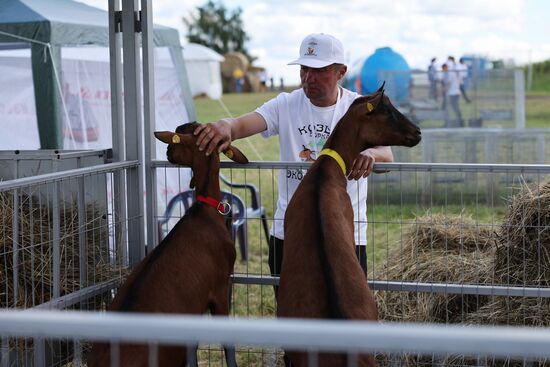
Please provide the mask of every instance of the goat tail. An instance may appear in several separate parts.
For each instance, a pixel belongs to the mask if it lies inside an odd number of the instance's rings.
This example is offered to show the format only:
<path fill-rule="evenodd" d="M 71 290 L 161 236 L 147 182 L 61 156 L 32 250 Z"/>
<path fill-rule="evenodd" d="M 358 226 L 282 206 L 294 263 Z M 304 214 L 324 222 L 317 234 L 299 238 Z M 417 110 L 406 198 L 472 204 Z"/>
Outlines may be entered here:
<path fill-rule="evenodd" d="M 316 231 L 318 235 L 317 242 L 317 250 L 326 290 L 326 300 L 330 318 L 337 319 L 345 319 L 347 318 L 342 309 L 333 273 L 333 269 L 330 260 L 326 240 L 329 237 L 327 232 L 327 225 L 323 222 L 325 217 L 323 214 L 324 212 L 322 206 L 323 200 L 321 200 L 321 190 L 317 190 L 318 197 L 316 201 L 318 206 L 318 210 L 316 210 L 317 220 L 316 222 L 319 223 L 320 229 Z M 316 182 L 323 182 L 320 176 Z M 319 175 L 321 170 L 318 170 Z"/>

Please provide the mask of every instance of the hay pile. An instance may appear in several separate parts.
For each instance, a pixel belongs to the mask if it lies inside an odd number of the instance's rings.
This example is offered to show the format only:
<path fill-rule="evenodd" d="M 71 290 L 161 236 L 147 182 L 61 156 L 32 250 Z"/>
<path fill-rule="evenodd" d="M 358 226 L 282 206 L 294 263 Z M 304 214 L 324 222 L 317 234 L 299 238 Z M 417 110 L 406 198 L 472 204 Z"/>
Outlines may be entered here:
<path fill-rule="evenodd" d="M 492 265 L 495 248 L 495 234 L 491 226 L 480 226 L 468 216 L 451 217 L 438 214 L 428 214 L 417 219 L 408 234 L 402 248 L 391 254 L 387 263 L 382 270 L 381 278 L 396 281 L 406 281 L 428 283 L 449 283 L 482 284 L 490 282 L 492 275 Z M 467 295 L 459 295 L 416 292 L 377 292 L 376 296 L 381 319 L 395 321 L 428 322 L 437 322 L 452 323 L 461 321 L 464 314 L 477 309 L 487 301 L 486 297 Z"/>
<path fill-rule="evenodd" d="M 391 255 L 381 273 L 377 274 L 380 279 L 409 281 L 427 283 L 484 284 L 536 287 L 550 287 L 550 180 L 532 189 L 525 184 L 520 189 L 510 200 L 509 209 L 502 223 L 496 231 L 490 226 L 480 226 L 466 216 L 448 217 L 441 215 L 426 215 L 417 219 L 408 234 L 402 248 Z M 381 319 L 396 321 L 431 322 L 503 325 L 550 326 L 550 300 L 542 298 L 470 296 L 407 292 L 376 292 Z"/>
<path fill-rule="evenodd" d="M 550 286 L 550 180 L 533 189 L 524 184 L 522 190 L 511 199 L 508 212 L 500 231 L 498 241 L 498 249 L 495 264 L 495 280 L 499 283 L 520 286 L 527 286 L 546 287 Z"/>
<path fill-rule="evenodd" d="M 536 287 L 550 287 L 550 180 L 532 189 L 524 183 L 519 193 L 511 198 L 508 211 L 498 235 L 498 245 L 494 265 L 494 283 L 501 285 Z M 544 298 L 509 297 L 493 297 L 489 302 L 474 313 L 467 315 L 466 323 L 477 324 L 510 325 L 543 326 L 550 326 L 550 299 Z"/>
<path fill-rule="evenodd" d="M 17 282 L 19 290 L 18 299 L 14 300 L 14 252 L 12 236 L 13 199 L 11 194 L 0 193 L 0 223 L 3 233 L 0 240 L 0 308 L 14 307 L 27 308 L 49 301 L 52 297 L 53 287 L 52 259 L 53 251 L 53 233 L 52 229 L 53 217 L 49 207 L 32 196 L 24 196 L 20 198 L 18 249 L 18 271 Z M 92 204 L 87 206 L 85 230 L 86 236 L 88 285 L 121 277 L 125 272 L 123 268 L 109 264 L 108 235 L 108 226 L 105 214 Z M 60 229 L 61 274 L 60 289 L 61 296 L 83 288 L 80 282 L 79 231 L 77 205 L 66 205 L 61 208 Z"/>

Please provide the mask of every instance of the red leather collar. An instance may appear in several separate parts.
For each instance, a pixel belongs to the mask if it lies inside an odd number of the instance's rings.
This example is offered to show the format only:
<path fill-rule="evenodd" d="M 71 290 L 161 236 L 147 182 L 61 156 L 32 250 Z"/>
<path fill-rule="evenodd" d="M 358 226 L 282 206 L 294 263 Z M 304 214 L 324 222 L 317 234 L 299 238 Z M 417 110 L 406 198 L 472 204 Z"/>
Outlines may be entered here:
<path fill-rule="evenodd" d="M 215 199 L 210 197 L 206 197 L 201 195 L 197 195 L 196 198 L 197 201 L 202 202 L 216 209 L 219 213 L 223 215 L 227 215 L 231 210 L 231 207 L 229 203 L 227 203 L 221 202 Z"/>

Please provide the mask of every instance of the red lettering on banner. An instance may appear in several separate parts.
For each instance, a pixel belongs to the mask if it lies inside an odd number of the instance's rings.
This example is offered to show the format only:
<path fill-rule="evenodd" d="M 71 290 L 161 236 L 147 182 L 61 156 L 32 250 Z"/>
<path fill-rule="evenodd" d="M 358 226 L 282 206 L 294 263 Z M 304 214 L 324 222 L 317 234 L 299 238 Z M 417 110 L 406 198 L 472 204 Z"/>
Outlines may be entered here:
<path fill-rule="evenodd" d="M 80 93 L 79 93 L 82 99 L 89 99 L 91 97 L 91 93 L 89 89 L 90 88 L 85 87 L 81 87 L 80 89 Z"/>
<path fill-rule="evenodd" d="M 110 92 L 107 90 L 97 90 L 94 98 L 97 100 L 109 100 L 110 98 Z"/>

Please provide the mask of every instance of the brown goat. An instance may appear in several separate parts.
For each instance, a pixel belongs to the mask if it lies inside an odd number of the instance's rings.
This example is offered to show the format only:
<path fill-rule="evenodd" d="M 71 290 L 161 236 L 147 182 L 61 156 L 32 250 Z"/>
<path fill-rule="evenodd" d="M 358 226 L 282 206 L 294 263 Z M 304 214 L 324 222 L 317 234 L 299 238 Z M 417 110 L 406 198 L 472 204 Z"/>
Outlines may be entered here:
<path fill-rule="evenodd" d="M 357 98 L 339 122 L 324 146 L 323 151 L 309 169 L 289 203 L 285 216 L 285 233 L 277 312 L 278 317 L 378 320 L 378 315 L 373 296 L 355 253 L 353 210 L 346 189 L 346 177 L 344 173 L 361 151 L 376 146 L 402 145 L 412 147 L 421 141 L 420 130 L 394 107 L 380 88 L 375 94 Z M 318 366 L 326 367 L 348 366 L 345 354 L 319 354 Z M 308 366 L 307 353 L 293 352 L 287 354 L 295 367 Z M 371 355 L 359 355 L 359 366 L 372 366 L 376 363 Z"/>
<path fill-rule="evenodd" d="M 216 315 L 229 315 L 230 276 L 236 256 L 236 251 L 225 221 L 215 203 L 219 203 L 221 196 L 219 181 L 220 162 L 217 153 L 207 156 L 198 150 L 193 132 L 198 124 L 192 123 L 179 126 L 175 132 L 155 132 L 155 137 L 168 144 L 167 157 L 171 163 L 192 167 L 193 173 L 191 187 L 195 186 L 197 201 L 185 214 L 160 244 L 136 266 L 117 293 L 109 309 L 110 311 L 131 312 L 186 314 L 202 314 L 208 311 Z M 122 344 L 119 351 L 121 367 L 143 367 L 148 365 L 148 347 L 143 345 Z M 185 365 L 187 357 L 186 347 L 160 346 L 158 350 L 158 365 L 164 367 Z M 89 356 L 88 367 L 102 367 L 110 365 L 110 349 L 108 344 L 98 343 L 93 345 Z M 247 158 L 235 147 L 230 146 L 225 154 L 234 161 L 247 164 Z M 228 366 L 235 366 L 234 354 L 226 352 Z"/>

